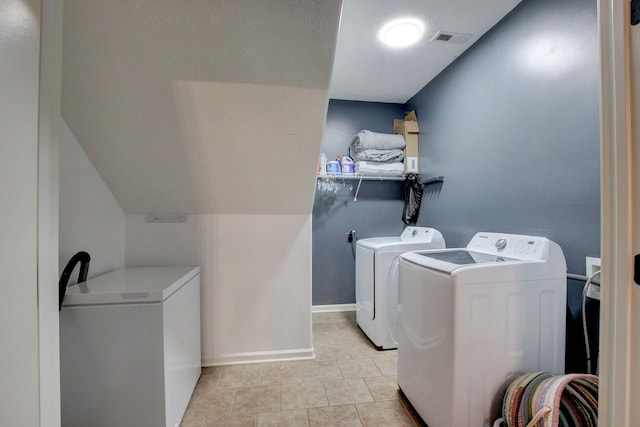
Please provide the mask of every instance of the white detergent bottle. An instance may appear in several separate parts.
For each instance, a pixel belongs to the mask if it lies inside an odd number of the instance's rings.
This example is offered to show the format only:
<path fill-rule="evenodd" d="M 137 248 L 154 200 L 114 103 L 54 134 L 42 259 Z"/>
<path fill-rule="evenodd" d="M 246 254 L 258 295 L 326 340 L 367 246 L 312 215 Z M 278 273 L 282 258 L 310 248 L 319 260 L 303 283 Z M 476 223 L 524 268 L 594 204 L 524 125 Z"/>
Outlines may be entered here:
<path fill-rule="evenodd" d="M 344 155 L 342 156 L 341 169 L 341 170 L 343 174 L 352 174 L 355 172 L 353 159 L 348 156 Z"/>
<path fill-rule="evenodd" d="M 322 151 L 320 158 L 318 168 L 318 172 L 323 175 L 326 174 L 327 158 L 326 154 L 323 152 Z"/>

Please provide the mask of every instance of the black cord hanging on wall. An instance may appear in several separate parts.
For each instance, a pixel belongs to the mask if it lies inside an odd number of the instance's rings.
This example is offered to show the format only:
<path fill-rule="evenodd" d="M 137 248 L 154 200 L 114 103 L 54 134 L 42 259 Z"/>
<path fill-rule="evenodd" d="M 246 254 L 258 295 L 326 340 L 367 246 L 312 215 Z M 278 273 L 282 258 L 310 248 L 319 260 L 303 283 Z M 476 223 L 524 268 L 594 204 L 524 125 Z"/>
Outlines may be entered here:
<path fill-rule="evenodd" d="M 421 202 L 423 191 L 423 183 L 420 182 L 419 175 L 411 173 L 406 175 L 404 186 L 404 206 L 402 219 L 405 224 L 410 225 L 415 224 L 418 218 Z"/>
<path fill-rule="evenodd" d="M 77 283 L 86 281 L 89 269 L 89 266 L 91 258 L 88 252 L 80 251 L 71 258 L 63 270 L 59 283 L 59 312 L 61 309 L 62 305 L 68 283 L 71 275 L 76 265 L 80 262 L 80 266 Z"/>

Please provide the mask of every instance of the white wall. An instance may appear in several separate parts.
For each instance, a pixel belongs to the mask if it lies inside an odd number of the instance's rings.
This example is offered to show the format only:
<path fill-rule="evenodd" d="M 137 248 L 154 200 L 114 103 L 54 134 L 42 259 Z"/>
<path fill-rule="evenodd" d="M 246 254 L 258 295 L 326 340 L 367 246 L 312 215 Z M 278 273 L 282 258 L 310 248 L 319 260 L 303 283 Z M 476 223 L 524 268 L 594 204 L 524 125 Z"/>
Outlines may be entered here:
<path fill-rule="evenodd" d="M 61 127 L 60 161 L 59 240 L 59 259 L 60 273 L 72 256 L 79 251 L 87 251 L 91 256 L 89 278 L 123 267 L 125 263 L 125 216 L 122 209 L 88 158 L 65 122 L 63 120 Z M 69 283 L 75 283 L 78 274 L 74 272 Z"/>
<path fill-rule="evenodd" d="M 63 116 L 127 214 L 170 213 L 261 214 L 299 214 L 311 211 L 317 163 L 323 128 L 342 0 L 199 1 L 177 1 L 137 0 L 133 2 L 64 0 Z"/>
<path fill-rule="evenodd" d="M 52 278 L 55 268 L 48 258 L 38 256 L 39 252 L 55 244 L 56 232 L 50 209 L 54 206 L 57 184 L 55 172 L 56 137 L 49 118 L 58 114 L 60 102 L 56 68 L 59 63 L 59 46 L 51 38 L 61 27 L 55 16 L 56 5 L 50 2 L 43 6 L 36 0 L 17 0 L 9 2 L 0 2 L 0 102 L 0 192 L 2 196 L 0 254 L 0 264 L 3 274 L 0 290 L 0 341 L 0 412 L 3 425 L 20 426 L 59 426 L 59 375 L 57 367 L 57 298 Z"/>
<path fill-rule="evenodd" d="M 60 382 L 58 287 L 58 270 L 59 178 L 60 115 L 61 91 L 62 25 L 62 2 L 42 2 L 40 49 L 40 85 L 38 173 L 38 301 L 39 344 L 40 412 L 40 424 L 49 427 L 59 427 L 61 415 Z"/>
<path fill-rule="evenodd" d="M 203 270 L 203 356 L 212 363 L 245 359 L 251 354 L 311 356 L 310 216 L 312 208 L 318 155 L 325 123 L 329 87 L 342 0 L 291 0 L 263 2 L 191 2 L 189 8 L 180 2 L 137 1 L 134 8 L 127 2 L 88 2 L 81 0 L 65 0 L 62 112 L 67 123 L 126 214 L 201 214 L 201 224 L 146 224 L 140 216 L 126 218 L 126 265 L 199 263 Z M 100 229 L 90 212 L 74 213 L 67 209 L 61 224 L 63 261 L 82 247 L 71 242 L 97 241 L 89 234 Z M 98 248 L 87 248 L 96 262 Z M 75 220 L 92 219 L 86 224 L 74 225 Z M 81 180 L 74 176 L 70 184 L 81 185 Z M 105 231 L 103 238 L 121 235 Z"/>
<path fill-rule="evenodd" d="M 634 193 L 632 197 L 634 209 L 633 214 L 634 224 L 638 224 L 640 220 L 640 208 L 637 202 L 640 198 L 640 157 L 638 153 L 640 146 L 640 109 L 640 26 L 636 25 L 630 28 L 630 45 L 629 52 L 633 52 L 631 60 L 631 86 L 633 91 L 630 95 L 632 102 L 630 117 L 636 117 L 632 120 L 633 154 L 634 163 L 633 168 L 635 178 L 633 188 Z M 640 359 L 640 315 L 639 311 L 640 305 L 640 290 L 637 286 L 633 286 L 632 295 L 633 300 L 631 314 L 632 312 L 631 328 L 632 346 L 630 362 L 631 367 L 630 396 L 640 396 L 640 367 L 638 363 Z M 640 250 L 640 229 L 635 225 L 633 240 L 633 254 L 638 254 Z M 640 415 L 640 406 L 632 403 L 631 412 L 631 419 L 638 419 Z"/>
<path fill-rule="evenodd" d="M 127 266 L 131 266 L 199 263 L 201 267 L 202 291 L 203 365 L 224 364 L 284 358 L 312 357 L 313 353 L 311 338 L 311 244 L 311 215 L 229 215 L 207 214 L 189 216 L 187 223 L 181 224 L 145 223 L 142 215 L 127 215 Z"/>
<path fill-rule="evenodd" d="M 189 215 L 185 223 L 145 223 L 145 215 L 126 215 L 126 267 L 162 266 L 167 265 L 200 265 L 201 215 Z"/>
<path fill-rule="evenodd" d="M 202 269 L 202 298 L 203 364 L 222 364 L 249 361 L 312 356 L 311 331 L 311 282 L 310 215 L 188 215 L 186 223 L 146 223 L 143 215 L 125 215 L 110 191 L 92 165 L 66 124 L 62 122 L 60 157 L 60 269 L 78 250 L 85 250 L 92 255 L 90 277 L 121 267 L 164 265 L 200 265 Z"/>

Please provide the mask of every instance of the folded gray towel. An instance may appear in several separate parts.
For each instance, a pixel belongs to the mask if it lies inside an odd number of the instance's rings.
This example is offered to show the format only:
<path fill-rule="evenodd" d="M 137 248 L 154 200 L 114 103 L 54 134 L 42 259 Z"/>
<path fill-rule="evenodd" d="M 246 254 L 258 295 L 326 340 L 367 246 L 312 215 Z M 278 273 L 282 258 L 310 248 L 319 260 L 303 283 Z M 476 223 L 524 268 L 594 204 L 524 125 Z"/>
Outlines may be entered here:
<path fill-rule="evenodd" d="M 350 146 L 350 150 L 352 154 L 366 150 L 376 149 L 377 150 L 385 150 L 404 149 L 405 145 L 405 141 L 403 135 L 378 133 L 367 130 L 362 130 L 356 134 Z"/>
<path fill-rule="evenodd" d="M 372 149 L 358 152 L 352 152 L 351 155 L 354 161 L 372 161 L 388 163 L 389 162 L 402 162 L 404 159 L 404 150 L 399 149 L 389 150 L 380 150 Z"/>
<path fill-rule="evenodd" d="M 355 162 L 355 171 L 360 174 L 367 175 L 392 176 L 402 176 L 404 171 L 404 167 L 403 163 L 399 162 L 387 163 L 382 163 L 362 161 Z"/>

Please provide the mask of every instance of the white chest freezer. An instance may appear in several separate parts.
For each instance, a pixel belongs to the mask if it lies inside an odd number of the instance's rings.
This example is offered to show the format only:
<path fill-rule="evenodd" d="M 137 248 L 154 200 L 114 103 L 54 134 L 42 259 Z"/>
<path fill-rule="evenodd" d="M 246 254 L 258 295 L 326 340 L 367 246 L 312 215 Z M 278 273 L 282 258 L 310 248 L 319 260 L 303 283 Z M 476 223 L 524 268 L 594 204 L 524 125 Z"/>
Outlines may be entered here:
<path fill-rule="evenodd" d="M 172 267 L 132 268 L 115 271 L 67 288 L 60 317 L 62 425 L 66 427 L 85 426 L 123 427 L 128 426 L 151 427 L 179 425 L 201 372 L 200 323 L 200 267 L 179 266 Z"/>

